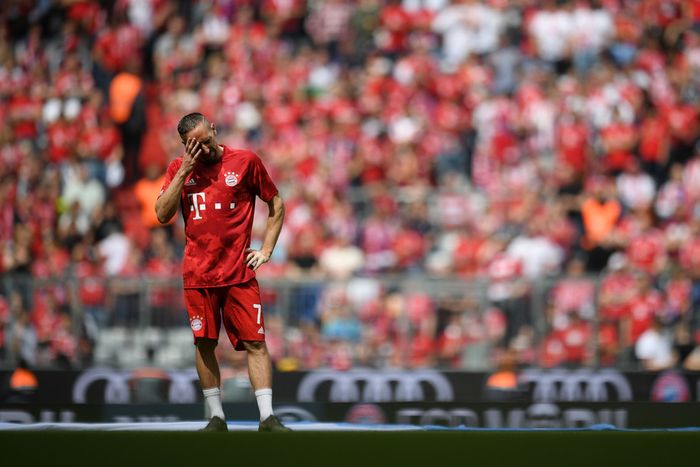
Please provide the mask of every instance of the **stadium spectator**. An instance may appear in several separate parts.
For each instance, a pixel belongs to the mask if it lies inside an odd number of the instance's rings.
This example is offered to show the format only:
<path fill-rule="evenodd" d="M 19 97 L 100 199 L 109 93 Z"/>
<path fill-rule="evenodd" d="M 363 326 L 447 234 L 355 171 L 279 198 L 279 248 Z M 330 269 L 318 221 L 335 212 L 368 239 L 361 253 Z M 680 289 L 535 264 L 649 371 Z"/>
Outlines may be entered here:
<path fill-rule="evenodd" d="M 316 45 L 320 46 L 326 49 L 331 60 L 335 61 L 340 58 L 341 48 L 347 39 L 349 31 L 349 23 L 352 12 L 352 6 L 345 0 L 329 0 L 313 5 L 308 15 L 306 23 L 306 29 Z"/>
<path fill-rule="evenodd" d="M 6 333 L 9 349 L 12 354 L 25 361 L 34 368 L 40 363 L 38 360 L 38 339 L 36 330 L 30 319 L 30 314 L 17 302 L 22 300 L 18 295 L 12 295 L 11 300 L 13 318 L 12 322 Z"/>
<path fill-rule="evenodd" d="M 292 239 L 288 248 L 287 257 L 290 268 L 287 272 L 288 276 L 293 277 L 295 276 L 312 278 L 319 277 L 319 252 L 320 236 L 316 229 L 312 227 L 307 227 Z"/>
<path fill-rule="evenodd" d="M 447 66 L 455 67 L 461 64 L 471 55 L 485 55 L 496 50 L 499 43 L 499 38 L 503 25 L 502 13 L 496 10 L 487 4 L 473 0 L 459 0 L 435 13 L 431 29 L 442 36 L 442 56 Z"/>
<path fill-rule="evenodd" d="M 647 173 L 642 171 L 639 162 L 633 159 L 628 162 L 623 171 L 616 177 L 617 190 L 620 200 L 625 208 L 632 210 L 641 210 L 648 209 L 653 202 L 656 193 L 656 189 L 654 179 Z"/>
<path fill-rule="evenodd" d="M 320 310 L 321 336 L 325 339 L 332 341 L 342 341 L 356 344 L 360 342 L 361 336 L 361 329 L 360 322 L 354 314 L 349 302 L 343 291 L 330 294 L 328 298 L 324 300 L 325 306 Z"/>
<path fill-rule="evenodd" d="M 678 356 L 674 354 L 672 344 L 673 342 L 671 337 L 667 335 L 659 317 L 655 317 L 651 322 L 649 328 L 642 333 L 635 344 L 635 355 L 640 361 L 644 369 L 654 371 L 664 370 L 673 367 Z"/>
<path fill-rule="evenodd" d="M 91 224 L 90 221 L 96 212 L 102 209 L 106 195 L 104 185 L 99 182 L 96 178 L 92 177 L 86 163 L 78 163 L 67 168 L 63 183 L 64 188 L 62 194 L 61 199 L 65 206 L 70 207 L 77 204 L 78 218 L 74 220 L 78 223 L 80 233 L 85 234 Z"/>
<path fill-rule="evenodd" d="M 542 219 L 530 219 L 524 232 L 517 236 L 511 241 L 506 250 L 507 255 L 522 264 L 522 272 L 524 277 L 533 280 L 558 273 L 564 258 L 562 249 L 551 240 L 544 235 L 544 227 L 542 224 Z"/>
<path fill-rule="evenodd" d="M 151 231 L 150 242 L 144 263 L 144 272 L 152 276 L 156 276 L 160 279 L 149 287 L 150 294 L 148 298 L 152 321 L 160 327 L 169 327 L 181 324 L 185 318 L 183 313 L 184 303 L 178 287 L 174 286 L 181 274 L 181 267 L 180 262 L 175 253 L 173 246 L 169 240 L 170 236 L 166 228 L 161 227 Z"/>
<path fill-rule="evenodd" d="M 506 351 L 498 355 L 497 360 L 497 366 L 496 370 L 488 376 L 485 385 L 483 397 L 489 401 L 515 401 L 522 400 L 526 395 L 526 391 L 518 381 L 517 355 L 511 351 Z"/>
<path fill-rule="evenodd" d="M 128 59 L 124 69 L 117 74 L 110 82 L 109 95 L 110 115 L 120 131 L 123 150 L 123 157 L 122 161 L 125 172 L 125 183 L 130 184 L 136 183 L 140 176 L 139 158 L 141 145 L 146 126 L 145 95 L 142 79 L 140 77 L 140 67 L 133 57 Z"/>
<path fill-rule="evenodd" d="M 161 167 L 154 163 L 147 165 L 144 171 L 144 177 L 140 178 L 134 185 L 133 191 L 140 207 L 141 220 L 144 226 L 150 229 L 162 227 L 152 207 L 163 185 L 164 178 L 164 174 Z"/>
<path fill-rule="evenodd" d="M 583 222 L 584 235 L 581 241 L 582 247 L 588 251 L 588 260 L 587 269 L 591 271 L 601 271 L 606 264 L 615 247 L 612 235 L 622 213 L 622 208 L 616 197 L 614 189 L 610 181 L 600 177 L 595 177 L 590 180 L 590 193 L 583 202 L 581 206 L 581 214 Z"/>
<path fill-rule="evenodd" d="M 347 279 L 353 276 L 357 272 L 361 270 L 364 264 L 364 254 L 362 250 L 353 244 L 344 236 L 333 237 L 327 246 L 323 248 L 319 258 L 319 265 L 324 274 L 331 279 Z"/>

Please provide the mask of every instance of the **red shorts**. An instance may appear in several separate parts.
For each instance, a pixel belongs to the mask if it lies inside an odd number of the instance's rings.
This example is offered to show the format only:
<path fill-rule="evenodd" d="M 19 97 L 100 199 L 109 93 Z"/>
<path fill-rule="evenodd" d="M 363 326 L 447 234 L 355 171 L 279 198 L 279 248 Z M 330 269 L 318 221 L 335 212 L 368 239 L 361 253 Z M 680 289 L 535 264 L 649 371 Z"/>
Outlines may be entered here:
<path fill-rule="evenodd" d="M 245 350 L 242 341 L 265 341 L 265 332 L 258 281 L 254 278 L 246 283 L 222 287 L 189 289 L 184 290 L 185 302 L 191 328 L 196 342 L 196 338 L 206 338 L 218 340 L 222 321 L 227 335 L 233 346 L 237 350 Z"/>

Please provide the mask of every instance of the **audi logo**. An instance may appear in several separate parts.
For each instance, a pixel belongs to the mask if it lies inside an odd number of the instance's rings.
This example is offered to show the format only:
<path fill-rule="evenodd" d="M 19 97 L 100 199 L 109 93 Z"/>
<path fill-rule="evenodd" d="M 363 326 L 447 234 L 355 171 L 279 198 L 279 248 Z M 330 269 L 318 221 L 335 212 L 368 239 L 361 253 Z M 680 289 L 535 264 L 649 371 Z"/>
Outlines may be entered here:
<path fill-rule="evenodd" d="M 73 386 L 73 403 L 87 403 L 87 394 L 90 386 L 99 381 L 105 381 L 104 402 L 112 404 L 130 403 L 131 395 L 129 388 L 129 381 L 132 376 L 132 372 L 127 370 L 118 370 L 107 368 L 94 368 L 81 373 Z M 176 371 L 167 371 L 170 381 L 168 398 L 170 403 L 193 403 L 197 401 L 196 383 L 198 379 L 195 368 Z"/>
<path fill-rule="evenodd" d="M 592 401 L 596 402 L 613 400 L 624 401 L 633 400 L 633 395 L 630 385 L 626 377 L 617 370 L 611 369 L 591 370 L 593 369 L 559 370 L 526 369 L 521 372 L 519 379 L 521 383 L 533 385 L 532 395 L 533 401 L 540 402 L 571 401 Z"/>
<path fill-rule="evenodd" d="M 403 401 L 421 401 L 426 400 L 426 389 L 432 389 L 436 401 L 452 401 L 454 397 L 452 386 L 448 379 L 439 372 L 431 370 L 419 370 L 410 372 L 397 370 L 378 370 L 358 368 L 342 372 L 333 370 L 319 370 L 308 373 L 302 380 L 298 388 L 297 399 L 301 402 L 312 402 L 318 400 L 321 386 L 330 385 L 329 396 L 329 402 L 380 402 Z"/>

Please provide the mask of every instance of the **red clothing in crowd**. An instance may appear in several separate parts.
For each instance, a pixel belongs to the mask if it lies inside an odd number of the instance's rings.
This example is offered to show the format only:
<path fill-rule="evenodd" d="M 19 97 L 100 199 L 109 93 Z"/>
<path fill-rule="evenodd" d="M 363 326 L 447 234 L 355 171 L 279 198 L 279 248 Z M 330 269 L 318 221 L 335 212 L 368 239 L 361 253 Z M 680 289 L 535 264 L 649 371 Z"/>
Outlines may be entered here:
<path fill-rule="evenodd" d="M 630 241 L 626 251 L 626 256 L 633 267 L 650 274 L 656 274 L 659 270 L 661 263 L 666 255 L 666 250 L 665 239 L 663 233 L 657 230 L 652 230 L 641 234 L 633 236 Z"/>
<path fill-rule="evenodd" d="M 628 298 L 635 282 L 634 278 L 631 274 L 625 273 L 616 273 L 606 276 L 602 281 L 599 294 L 611 298 L 611 303 L 601 304 L 599 312 L 602 318 L 612 320 L 618 320 L 626 314 L 630 303 Z"/>
<path fill-rule="evenodd" d="M 13 133 L 17 139 L 33 139 L 38 136 L 37 117 L 39 117 L 42 105 L 41 101 L 22 92 L 10 99 L 8 106 L 8 113 L 11 118 L 12 129 Z"/>
<path fill-rule="evenodd" d="M 577 321 L 571 323 L 561 330 L 560 334 L 564 349 L 566 362 L 582 365 L 586 362 L 589 352 L 591 332 L 590 324 L 585 321 Z"/>
<path fill-rule="evenodd" d="M 613 123 L 601 131 L 601 138 L 604 144 L 608 149 L 603 157 L 602 164 L 604 169 L 610 171 L 620 171 L 626 168 L 634 156 L 631 151 L 632 147 L 628 142 L 634 139 L 637 132 L 631 125 L 620 123 Z"/>
<path fill-rule="evenodd" d="M 625 338 L 625 342 L 629 345 L 633 345 L 641 335 L 645 331 L 649 328 L 655 315 L 659 314 L 663 304 L 663 298 L 661 294 L 656 291 L 651 291 L 643 295 L 633 298 L 629 306 L 627 314 L 625 317 L 629 322 Z"/>
<path fill-rule="evenodd" d="M 665 162 L 665 158 L 668 147 L 670 134 L 669 127 L 665 119 L 658 117 L 649 117 L 644 120 L 639 132 L 640 136 L 639 149 L 639 153 L 642 160 L 648 162 L 662 163 Z"/>
<path fill-rule="evenodd" d="M 380 13 L 380 23 L 383 29 L 387 32 L 387 36 L 380 45 L 383 50 L 393 52 L 398 52 L 404 50 L 406 46 L 406 42 L 411 24 L 411 15 L 402 8 L 401 4 L 390 4 L 383 7 Z"/>
<path fill-rule="evenodd" d="M 68 121 L 60 120 L 50 125 L 47 132 L 48 138 L 48 151 L 51 163 L 61 163 L 71 156 L 74 156 L 74 150 L 80 134 L 80 128 L 76 125 Z"/>
<path fill-rule="evenodd" d="M 554 307 L 555 314 L 565 314 L 572 311 L 579 311 L 592 306 L 595 298 L 595 283 L 589 279 L 581 278 L 568 278 L 557 283 L 551 293 L 551 297 Z"/>
<path fill-rule="evenodd" d="M 81 261 L 76 266 L 76 275 L 79 280 L 79 297 L 82 304 L 91 307 L 99 307 L 105 304 L 107 294 L 106 287 L 106 278 L 101 264 L 88 261 Z"/>
<path fill-rule="evenodd" d="M 141 35 L 137 27 L 127 23 L 116 27 L 108 29 L 98 36 L 94 44 L 94 50 L 101 59 L 101 63 L 108 71 L 115 72 L 122 70 L 129 60 L 138 60 L 140 55 Z"/>
<path fill-rule="evenodd" d="M 581 173 L 587 168 L 588 138 L 588 129 L 584 122 L 572 122 L 559 125 L 557 135 L 557 140 L 558 158 L 559 162 L 568 165 L 577 172 Z"/>

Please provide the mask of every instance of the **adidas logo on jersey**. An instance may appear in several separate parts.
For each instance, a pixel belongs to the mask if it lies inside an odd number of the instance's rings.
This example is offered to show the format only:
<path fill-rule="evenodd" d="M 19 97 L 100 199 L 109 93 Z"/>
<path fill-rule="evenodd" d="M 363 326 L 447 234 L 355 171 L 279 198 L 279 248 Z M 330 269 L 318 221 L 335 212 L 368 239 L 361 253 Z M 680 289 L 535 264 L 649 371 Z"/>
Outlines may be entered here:
<path fill-rule="evenodd" d="M 194 178 L 190 178 L 185 184 L 185 186 L 192 186 L 196 185 L 196 182 Z"/>
<path fill-rule="evenodd" d="M 265 334 L 264 328 L 261 326 L 257 332 L 259 333 L 257 334 Z"/>

